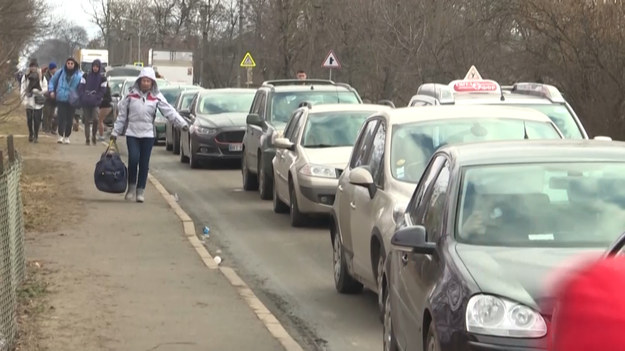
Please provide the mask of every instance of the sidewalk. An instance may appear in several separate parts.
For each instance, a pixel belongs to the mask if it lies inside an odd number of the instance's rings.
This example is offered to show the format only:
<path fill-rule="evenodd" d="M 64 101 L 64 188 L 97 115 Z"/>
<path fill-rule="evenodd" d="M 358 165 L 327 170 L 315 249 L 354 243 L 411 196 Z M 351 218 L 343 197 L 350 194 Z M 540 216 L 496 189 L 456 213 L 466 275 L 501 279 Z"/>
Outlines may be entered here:
<path fill-rule="evenodd" d="M 85 146 L 82 131 L 72 133 L 71 145 L 59 145 L 53 159 L 71 162 L 78 182 L 76 198 L 85 206 L 81 222 L 73 228 L 64 228 L 54 235 L 47 234 L 26 243 L 27 259 L 40 261 L 50 271 L 50 278 L 55 282 L 49 299 L 53 307 L 45 321 L 42 344 L 50 350 L 235 350 L 284 350 L 283 346 L 269 331 L 219 269 L 208 269 L 185 235 L 179 218 L 149 180 L 144 204 L 123 201 L 123 195 L 114 195 L 98 192 L 93 183 L 93 168 L 105 146 Z M 120 148 L 126 150 L 121 139 Z"/>

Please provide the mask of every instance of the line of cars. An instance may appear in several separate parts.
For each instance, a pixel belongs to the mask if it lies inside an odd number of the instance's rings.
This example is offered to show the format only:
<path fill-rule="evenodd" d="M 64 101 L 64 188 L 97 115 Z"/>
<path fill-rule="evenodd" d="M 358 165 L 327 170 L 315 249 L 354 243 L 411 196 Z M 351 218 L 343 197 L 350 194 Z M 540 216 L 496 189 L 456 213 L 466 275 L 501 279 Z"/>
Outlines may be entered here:
<path fill-rule="evenodd" d="M 605 140 L 591 141 L 577 116 L 556 88 L 538 83 L 519 83 L 506 88 L 493 81 L 466 78 L 446 84 L 423 84 L 406 108 L 394 108 L 392 104 L 365 104 L 353 87 L 324 80 L 267 80 L 258 90 L 232 89 L 181 89 L 174 106 L 193 124 L 187 136 L 166 125 L 166 146 L 195 168 L 197 157 L 241 158 L 242 186 L 247 191 L 258 190 L 261 198 L 272 202 L 275 213 L 289 213 L 292 227 L 305 226 L 310 216 L 329 216 L 335 288 L 339 293 L 354 294 L 366 288 L 377 293 L 385 350 L 541 350 L 547 337 L 554 310 L 542 307 L 552 297 L 541 289 L 540 280 L 554 268 L 581 252 L 601 252 L 623 232 L 625 216 L 625 149 L 621 143 Z M 235 93 L 245 96 L 245 106 L 212 110 L 203 101 L 211 104 L 228 102 Z"/>

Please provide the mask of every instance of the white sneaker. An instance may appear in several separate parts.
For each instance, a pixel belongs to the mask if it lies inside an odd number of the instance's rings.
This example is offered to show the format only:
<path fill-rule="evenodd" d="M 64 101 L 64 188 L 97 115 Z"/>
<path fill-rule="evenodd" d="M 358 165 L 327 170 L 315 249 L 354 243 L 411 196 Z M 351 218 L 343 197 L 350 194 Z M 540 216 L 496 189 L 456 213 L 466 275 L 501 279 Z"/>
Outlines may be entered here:
<path fill-rule="evenodd" d="M 63 143 L 66 144 L 70 144 L 70 140 L 69 137 L 65 137 L 63 140 Z"/>
<path fill-rule="evenodd" d="M 59 136 L 57 140 L 57 143 L 62 144 L 64 142 L 64 138 L 61 136 Z"/>

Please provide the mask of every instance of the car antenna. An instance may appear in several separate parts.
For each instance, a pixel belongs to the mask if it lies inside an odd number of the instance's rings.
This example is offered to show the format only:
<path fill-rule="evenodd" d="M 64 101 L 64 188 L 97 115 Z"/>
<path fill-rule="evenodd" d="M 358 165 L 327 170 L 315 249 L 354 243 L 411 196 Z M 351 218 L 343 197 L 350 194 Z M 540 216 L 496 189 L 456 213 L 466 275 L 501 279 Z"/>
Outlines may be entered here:
<path fill-rule="evenodd" d="M 502 90 L 500 86 L 500 91 L 501 95 L 500 97 L 500 101 L 505 101 L 505 99 L 503 89 Z"/>
<path fill-rule="evenodd" d="M 523 123 L 524 131 L 524 139 L 529 139 L 527 132 L 526 123 L 524 119 Z"/>

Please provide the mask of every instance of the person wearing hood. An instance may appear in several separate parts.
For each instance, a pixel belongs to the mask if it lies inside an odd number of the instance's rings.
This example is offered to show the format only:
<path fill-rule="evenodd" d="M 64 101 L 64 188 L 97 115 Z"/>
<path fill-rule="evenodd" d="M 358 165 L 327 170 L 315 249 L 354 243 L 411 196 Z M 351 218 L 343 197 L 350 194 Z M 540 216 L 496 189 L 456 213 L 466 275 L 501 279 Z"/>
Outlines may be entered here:
<path fill-rule="evenodd" d="M 56 104 L 54 99 L 50 98 L 49 92 L 45 92 L 46 100 L 43 109 L 43 120 L 42 127 L 44 132 L 51 133 L 56 133 L 53 127 L 53 121 L 54 109 L 56 108 Z M 50 62 L 44 75 L 46 82 L 50 82 L 51 79 L 57 70 L 57 66 L 55 62 Z"/>
<path fill-rule="evenodd" d="M 144 67 L 138 78 L 128 94 L 118 105 L 118 115 L 111 134 L 111 139 L 116 140 L 119 135 L 126 135 L 126 142 L 128 150 L 128 186 L 125 199 L 130 200 L 134 199 L 138 202 L 144 202 L 144 194 L 147 181 L 151 151 L 154 144 L 156 135 L 154 123 L 156 115 L 158 109 L 164 117 L 183 130 L 188 130 L 188 124 L 167 101 L 159 91 L 154 70 L 150 67 Z"/>
<path fill-rule="evenodd" d="M 79 98 L 78 91 L 78 87 L 81 81 L 82 73 L 77 62 L 74 58 L 70 57 L 66 61 L 62 69 L 58 70 L 50 80 L 49 85 L 50 97 L 56 100 L 57 104 L 58 132 L 58 138 L 57 142 L 66 144 L 70 143 L 69 137 L 71 133 L 73 125 L 73 118 Z"/>
<path fill-rule="evenodd" d="M 26 107 L 27 121 L 29 132 L 29 142 L 38 143 L 38 134 L 42 119 L 42 111 L 45 100 L 44 94 L 47 92 L 48 84 L 40 69 L 36 60 L 31 60 L 29 64 L 29 68 L 26 74 L 23 75 L 21 83 L 21 88 L 22 104 Z"/>
<path fill-rule="evenodd" d="M 90 141 L 90 133 L 91 135 L 91 143 L 96 146 L 96 135 L 99 125 L 99 107 L 102 102 L 106 90 L 107 80 L 101 72 L 101 61 L 97 59 L 92 62 L 91 71 L 87 74 L 83 75 L 80 82 L 78 91 L 81 103 L 84 127 L 85 132 L 86 144 L 89 145 Z"/>

